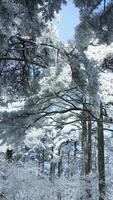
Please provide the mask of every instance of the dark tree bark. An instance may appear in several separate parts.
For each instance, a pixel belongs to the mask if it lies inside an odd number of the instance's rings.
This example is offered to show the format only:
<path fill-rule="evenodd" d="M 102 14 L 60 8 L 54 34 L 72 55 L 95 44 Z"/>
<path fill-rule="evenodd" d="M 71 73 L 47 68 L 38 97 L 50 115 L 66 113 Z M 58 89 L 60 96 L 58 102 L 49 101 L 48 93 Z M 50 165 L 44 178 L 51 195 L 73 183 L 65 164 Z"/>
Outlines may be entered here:
<path fill-rule="evenodd" d="M 62 143 L 59 148 L 59 150 L 58 154 L 60 158 L 58 164 L 58 176 L 60 177 L 62 174 Z"/>
<path fill-rule="evenodd" d="M 100 104 L 100 116 L 98 122 L 98 165 L 99 181 L 99 200 L 104 200 L 105 198 L 105 167 L 104 152 L 104 138 L 103 123 L 103 107 L 101 102 Z"/>
<path fill-rule="evenodd" d="M 45 150 L 43 148 L 42 153 L 42 172 L 44 172 L 44 168 L 45 156 Z"/>
<path fill-rule="evenodd" d="M 11 149 L 12 150 L 8 149 L 7 148 L 6 154 L 6 158 L 9 162 L 10 161 L 12 160 L 13 150 Z"/>
<path fill-rule="evenodd" d="M 92 135 L 92 129 L 91 118 L 89 115 L 88 122 L 88 165 L 87 169 L 88 167 L 87 173 L 88 171 L 88 175 L 91 171 L 92 161 L 92 137 L 91 139 Z"/>
<path fill-rule="evenodd" d="M 92 129 L 91 116 L 89 116 L 88 119 L 88 123 L 87 127 L 88 125 L 87 129 L 88 133 L 87 131 L 88 136 L 86 137 L 88 137 L 87 140 L 87 160 L 86 171 L 86 175 L 87 175 L 91 172 L 92 162 L 92 140 L 91 142 L 92 137 L 91 139 L 92 133 Z M 87 187 L 86 191 L 87 195 L 87 199 L 92 199 L 91 186 L 91 182 L 89 178 L 88 177 L 88 181 L 86 178 L 87 183 Z"/>
<path fill-rule="evenodd" d="M 50 177 L 52 178 L 54 176 L 55 170 L 55 165 L 52 159 L 53 159 L 53 153 L 51 156 L 50 169 Z M 54 147 L 52 147 L 52 153 L 54 151 Z"/>
<path fill-rule="evenodd" d="M 74 159 L 76 160 L 77 148 L 77 141 L 75 141 L 74 144 Z"/>
<path fill-rule="evenodd" d="M 88 158 L 88 154 L 87 150 L 88 152 L 87 145 L 87 124 L 86 117 L 86 113 L 84 110 L 82 113 L 82 139 L 81 137 L 82 141 L 82 155 L 83 153 L 82 162 L 82 174 L 87 174 L 87 169 Z M 83 104 L 83 110 L 85 108 L 85 104 Z"/>
<path fill-rule="evenodd" d="M 91 155 L 92 151 L 91 144 L 91 132 L 92 134 L 91 130 L 92 126 L 91 121 L 91 116 L 87 114 L 87 113 L 83 111 L 82 116 L 82 143 L 83 159 L 82 157 L 83 161 L 82 160 L 83 164 L 82 174 L 86 176 L 85 179 L 87 187 L 86 188 L 86 195 L 84 196 L 84 200 L 90 199 L 92 198 L 91 189 L 91 184 L 89 178 L 87 176 L 91 171 Z M 85 104 L 83 104 L 83 108 L 85 108 Z"/>
<path fill-rule="evenodd" d="M 58 163 L 58 176 L 60 177 L 62 174 L 62 157 L 61 157 Z"/>
<path fill-rule="evenodd" d="M 92 133 L 91 128 L 92 130 L 91 116 L 89 115 L 84 111 L 82 113 L 82 144 L 83 158 L 83 162 L 84 174 L 87 175 L 90 173 L 91 169 L 91 153 L 92 155 L 91 136 Z M 85 109 L 85 104 L 83 104 L 83 108 Z"/>

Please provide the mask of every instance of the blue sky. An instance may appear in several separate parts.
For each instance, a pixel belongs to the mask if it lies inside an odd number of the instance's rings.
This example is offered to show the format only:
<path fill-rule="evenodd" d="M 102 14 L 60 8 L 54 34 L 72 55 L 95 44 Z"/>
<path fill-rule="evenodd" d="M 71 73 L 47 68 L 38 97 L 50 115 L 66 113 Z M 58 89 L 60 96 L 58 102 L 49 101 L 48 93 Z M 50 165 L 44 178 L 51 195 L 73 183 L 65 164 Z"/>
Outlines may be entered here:
<path fill-rule="evenodd" d="M 61 22 L 59 23 L 54 20 L 53 21 L 57 28 L 59 32 L 59 38 L 62 42 L 66 43 L 68 40 L 73 39 L 75 31 L 75 27 L 79 24 L 79 12 L 78 8 L 75 7 L 72 1 L 73 0 L 68 0 L 68 4 L 66 6 L 62 6 L 62 10 L 59 13 L 61 18 Z M 104 8 L 104 3 L 102 0 L 101 6 L 100 4 L 97 10 L 98 13 L 98 10 L 103 10 Z M 106 0 L 106 4 L 107 4 L 113 0 Z"/>
<path fill-rule="evenodd" d="M 78 8 L 75 8 L 75 7 L 71 0 L 69 0 L 67 5 L 66 6 L 62 6 L 62 10 L 59 13 L 61 18 L 61 22 L 59 23 L 54 20 L 55 21 L 53 21 L 57 28 L 59 32 L 59 37 L 61 38 L 59 38 L 62 42 L 66 42 L 70 39 L 73 39 L 75 31 L 75 26 L 79 24 L 79 13 Z"/>

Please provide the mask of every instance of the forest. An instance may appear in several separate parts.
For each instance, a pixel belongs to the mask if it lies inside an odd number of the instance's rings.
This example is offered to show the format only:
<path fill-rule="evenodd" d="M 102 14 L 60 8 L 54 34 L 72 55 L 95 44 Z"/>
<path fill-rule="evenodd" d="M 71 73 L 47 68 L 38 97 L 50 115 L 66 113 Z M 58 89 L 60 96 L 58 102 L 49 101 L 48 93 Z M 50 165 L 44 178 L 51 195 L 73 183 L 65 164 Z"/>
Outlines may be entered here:
<path fill-rule="evenodd" d="M 56 28 L 53 22 L 54 19 L 59 19 L 59 13 L 64 5 L 66 6 L 70 0 L 0 0 L 0 200 L 113 200 L 113 114 L 113 13 L 113 0 L 73 0 L 73 6 L 79 9 L 80 22 L 75 28 L 75 32 L 74 37 L 66 43 L 62 42 L 58 37 Z M 71 19 L 66 23 L 70 23 Z"/>

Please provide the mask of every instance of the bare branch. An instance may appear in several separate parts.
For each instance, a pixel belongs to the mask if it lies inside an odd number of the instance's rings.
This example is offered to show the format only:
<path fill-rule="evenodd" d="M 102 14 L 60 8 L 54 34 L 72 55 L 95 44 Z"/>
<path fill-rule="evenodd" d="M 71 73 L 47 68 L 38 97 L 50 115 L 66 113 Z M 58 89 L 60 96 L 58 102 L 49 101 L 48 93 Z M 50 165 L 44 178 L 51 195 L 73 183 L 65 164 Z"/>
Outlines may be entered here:
<path fill-rule="evenodd" d="M 27 62 L 27 63 L 39 66 L 43 68 L 47 68 L 48 67 L 44 65 L 35 61 L 27 59 L 26 57 L 26 59 L 22 58 L 17 57 L 19 58 L 15 57 L 9 57 L 5 56 L 1 57 L 0 55 L 0 60 L 3 61 L 1 60 L 15 61 Z"/>

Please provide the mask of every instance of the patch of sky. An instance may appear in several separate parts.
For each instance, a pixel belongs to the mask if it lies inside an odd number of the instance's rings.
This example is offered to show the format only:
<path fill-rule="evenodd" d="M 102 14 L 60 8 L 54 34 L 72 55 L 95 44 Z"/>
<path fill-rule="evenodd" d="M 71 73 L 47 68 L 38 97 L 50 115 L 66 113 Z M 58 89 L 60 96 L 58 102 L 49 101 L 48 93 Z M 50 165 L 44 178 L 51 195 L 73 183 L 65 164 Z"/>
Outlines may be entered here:
<path fill-rule="evenodd" d="M 65 43 L 67 43 L 67 41 L 73 39 L 74 37 L 75 32 L 75 28 L 79 23 L 79 9 L 75 7 L 75 6 L 71 0 L 69 1 L 68 2 L 66 6 L 62 6 L 62 10 L 59 12 L 60 18 L 60 20 L 58 20 L 54 19 L 53 22 L 57 29 L 59 33 L 59 40 Z"/>

